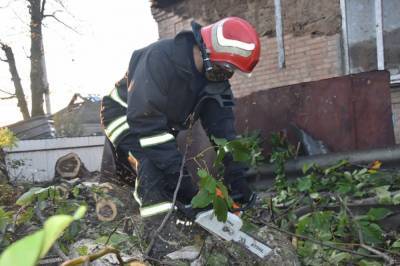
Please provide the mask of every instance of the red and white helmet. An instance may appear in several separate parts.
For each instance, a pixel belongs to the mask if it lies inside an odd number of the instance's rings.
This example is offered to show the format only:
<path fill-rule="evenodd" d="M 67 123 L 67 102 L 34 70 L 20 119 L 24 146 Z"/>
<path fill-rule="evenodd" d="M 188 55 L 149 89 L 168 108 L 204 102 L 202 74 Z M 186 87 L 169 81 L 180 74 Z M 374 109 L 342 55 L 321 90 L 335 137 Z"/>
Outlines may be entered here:
<path fill-rule="evenodd" d="M 250 23 L 243 19 L 236 17 L 227 17 L 213 24 L 201 28 L 201 35 L 211 62 L 218 62 L 231 64 L 242 72 L 249 73 L 254 69 L 259 60 L 260 54 L 260 41 L 257 33 Z"/>

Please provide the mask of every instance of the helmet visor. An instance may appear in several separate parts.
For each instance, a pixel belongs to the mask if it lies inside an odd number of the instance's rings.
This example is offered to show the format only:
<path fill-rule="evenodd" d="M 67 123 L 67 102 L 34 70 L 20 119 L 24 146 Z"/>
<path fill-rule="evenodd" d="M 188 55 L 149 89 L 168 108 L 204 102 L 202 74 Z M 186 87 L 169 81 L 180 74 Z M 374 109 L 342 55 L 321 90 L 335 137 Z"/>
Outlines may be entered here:
<path fill-rule="evenodd" d="M 224 62 L 211 62 L 212 68 L 211 70 L 206 71 L 206 78 L 211 81 L 219 82 L 221 81 L 225 81 L 231 78 L 233 75 L 236 69 L 237 68 L 228 63 Z"/>

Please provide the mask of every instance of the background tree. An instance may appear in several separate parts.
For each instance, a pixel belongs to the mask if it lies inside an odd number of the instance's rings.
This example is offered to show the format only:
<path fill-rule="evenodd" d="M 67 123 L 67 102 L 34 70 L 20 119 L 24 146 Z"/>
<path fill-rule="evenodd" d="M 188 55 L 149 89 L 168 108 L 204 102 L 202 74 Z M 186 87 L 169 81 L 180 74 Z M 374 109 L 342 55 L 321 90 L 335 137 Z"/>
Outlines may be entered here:
<path fill-rule="evenodd" d="M 1 47 L 6 55 L 6 59 L 2 61 L 8 62 L 15 89 L 15 93 L 10 93 L 3 90 L 1 91 L 9 96 L 1 98 L 3 99 L 18 98 L 18 105 L 23 115 L 24 120 L 31 117 L 40 116 L 45 114 L 44 103 L 46 103 L 46 113 L 51 114 L 49 91 L 49 85 L 47 77 L 47 73 L 44 46 L 42 26 L 44 25 L 43 21 L 47 16 L 54 19 L 68 28 L 76 32 L 73 28 L 69 26 L 59 19 L 55 14 L 66 9 L 61 0 L 53 0 L 54 5 L 50 8 L 61 7 L 62 10 L 57 10 L 50 14 L 45 14 L 45 10 L 47 2 L 46 0 L 23 0 L 28 3 L 29 17 L 29 23 L 30 39 L 31 43 L 30 48 L 30 79 L 31 101 L 31 111 L 30 115 L 29 112 L 15 62 L 14 56 L 11 47 L 0 42 Z M 11 2 L 10 0 L 5 6 L 0 6 L 0 8 L 10 8 Z M 24 23 L 24 18 L 17 17 Z"/>
<path fill-rule="evenodd" d="M 23 116 L 24 121 L 25 120 L 30 118 L 30 116 L 26 101 L 24 92 L 18 72 L 16 66 L 16 64 L 13 52 L 11 47 L 1 42 L 0 43 L 1 49 L 3 50 L 6 56 L 6 60 L 0 59 L 3 61 L 7 62 L 9 66 L 9 69 L 11 74 L 15 89 L 15 94 L 10 94 L 10 96 L 6 98 L 12 98 L 16 97 L 17 99 L 18 104 L 17 104 Z"/>
<path fill-rule="evenodd" d="M 30 48 L 31 56 L 30 58 L 31 62 L 31 70 L 30 75 L 31 83 L 32 105 L 32 117 L 44 115 L 44 109 L 43 105 L 44 99 L 44 95 L 49 93 L 49 85 L 47 79 L 47 73 L 44 53 L 43 40 L 42 27 L 42 23 L 44 16 L 44 12 L 46 0 L 28 0 L 29 4 L 29 11 L 31 18 L 30 24 L 31 40 L 31 50 Z M 47 112 L 50 113 L 50 104 L 47 100 Z"/>

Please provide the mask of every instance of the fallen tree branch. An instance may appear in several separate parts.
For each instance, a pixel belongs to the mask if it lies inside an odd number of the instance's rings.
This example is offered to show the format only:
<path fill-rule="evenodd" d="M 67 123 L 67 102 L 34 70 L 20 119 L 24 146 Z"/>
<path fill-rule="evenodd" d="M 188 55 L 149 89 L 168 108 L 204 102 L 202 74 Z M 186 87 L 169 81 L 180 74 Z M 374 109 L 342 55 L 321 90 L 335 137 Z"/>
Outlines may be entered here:
<path fill-rule="evenodd" d="M 378 256 L 385 260 L 389 265 L 394 265 L 395 262 L 393 258 L 386 254 L 377 250 L 374 248 L 370 246 L 365 244 L 364 239 L 362 232 L 361 227 L 357 220 L 356 220 L 354 215 L 343 199 L 338 195 L 337 196 L 337 197 L 342 205 L 345 209 L 347 213 L 348 213 L 351 220 L 356 226 L 358 233 L 360 243 L 360 247 L 361 247 Z"/>
<path fill-rule="evenodd" d="M 179 264 L 166 261 L 164 261 L 148 256 L 144 256 L 144 260 L 154 261 L 155 262 L 159 264 L 157 265 L 163 265 L 178 266 Z M 135 258 L 131 258 L 124 262 L 126 264 L 128 264 L 134 262 L 140 261 L 139 259 Z"/>
<path fill-rule="evenodd" d="M 106 247 L 95 253 L 89 255 L 81 256 L 77 258 L 69 260 L 64 262 L 61 266 L 75 266 L 83 264 L 87 262 L 91 262 L 111 253 L 116 255 L 118 261 L 120 266 L 124 266 L 124 262 L 121 257 L 120 254 L 119 250 L 111 247 Z"/>
<path fill-rule="evenodd" d="M 57 241 L 55 241 L 52 247 L 52 250 L 61 258 L 65 261 L 69 260 L 69 257 L 66 255 L 64 253 L 61 249 Z M 41 212 L 39 205 L 39 203 L 38 201 L 36 205 L 34 208 L 35 213 L 38 218 L 43 225 L 45 221 L 45 219 L 42 213 Z"/>
<path fill-rule="evenodd" d="M 349 249 L 343 248 L 338 247 L 332 244 L 329 244 L 312 238 L 302 235 L 296 234 L 286 230 L 280 228 L 271 224 L 263 223 L 264 224 L 268 226 L 270 228 L 274 229 L 290 236 L 309 241 L 318 245 L 327 247 L 344 252 L 350 253 L 351 254 L 360 256 L 368 258 L 372 258 L 376 259 L 377 258 L 382 258 L 379 256 L 375 255 L 365 254 L 359 253 Z"/>
<path fill-rule="evenodd" d="M 350 201 L 345 205 L 349 208 L 370 207 L 395 206 L 394 204 L 385 204 L 379 203 L 379 199 L 376 195 L 375 197 L 371 197 L 363 199 Z M 293 213 L 299 217 L 304 215 L 316 209 L 323 210 L 335 210 L 341 207 L 339 203 L 330 203 L 332 204 L 328 204 L 316 207 L 310 206 L 305 206 L 294 210 Z M 396 194 L 400 193 L 400 191 L 394 191 L 390 194 L 392 198 Z M 324 197 L 328 197 L 329 195 L 334 196 L 334 195 L 329 193 L 329 194 L 323 195 Z"/>
<path fill-rule="evenodd" d="M 384 259 L 388 264 L 389 265 L 395 265 L 395 260 L 393 258 L 386 254 L 382 252 L 377 250 L 378 249 L 372 248 L 372 247 L 365 244 L 362 244 L 359 246 L 378 256 Z"/>

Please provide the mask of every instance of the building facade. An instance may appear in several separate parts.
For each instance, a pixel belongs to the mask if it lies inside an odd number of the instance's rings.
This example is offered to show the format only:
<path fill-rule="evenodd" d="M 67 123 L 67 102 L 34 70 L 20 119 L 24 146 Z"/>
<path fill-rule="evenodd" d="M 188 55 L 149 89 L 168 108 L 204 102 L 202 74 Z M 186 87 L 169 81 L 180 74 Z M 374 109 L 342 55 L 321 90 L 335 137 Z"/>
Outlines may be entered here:
<path fill-rule="evenodd" d="M 248 20 L 254 25 L 261 38 L 261 60 L 250 77 L 238 75 L 234 76 L 231 82 L 235 97 L 242 97 L 257 91 L 305 82 L 314 81 L 356 73 L 379 69 L 385 69 L 390 71 L 391 77 L 393 121 L 397 143 L 400 139 L 400 93 L 396 88 L 400 86 L 400 31 L 400 22 L 398 14 L 400 7 L 400 1 L 396 0 L 251 0 L 221 0 L 217 1 L 197 0 L 160 0 L 152 2 L 152 14 L 158 25 L 160 39 L 172 37 L 181 30 L 190 29 L 190 23 L 193 19 L 204 24 L 212 23 L 226 16 L 237 16 Z M 277 42 L 280 36 L 276 34 L 276 27 L 277 15 L 275 11 L 275 3 L 280 3 L 281 11 L 283 49 L 279 49 Z M 284 67 L 280 67 L 279 54 L 284 54 Z"/>

